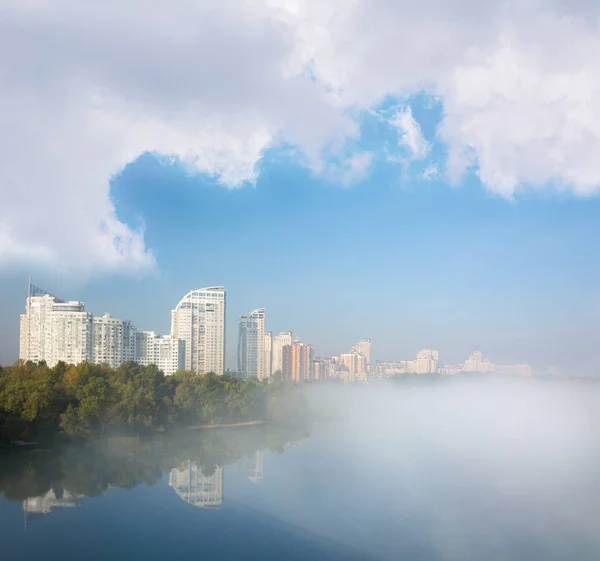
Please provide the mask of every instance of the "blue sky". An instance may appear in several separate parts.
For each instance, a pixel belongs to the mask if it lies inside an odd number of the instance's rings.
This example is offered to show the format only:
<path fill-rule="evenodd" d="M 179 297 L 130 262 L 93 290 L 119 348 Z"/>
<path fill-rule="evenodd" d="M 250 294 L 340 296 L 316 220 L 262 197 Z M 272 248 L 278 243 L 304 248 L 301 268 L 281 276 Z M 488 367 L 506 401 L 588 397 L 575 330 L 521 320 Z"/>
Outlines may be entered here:
<path fill-rule="evenodd" d="M 568 195 L 526 193 L 511 201 L 486 191 L 473 173 L 454 186 L 441 179 L 424 180 L 421 171 L 431 162 L 443 167 L 443 147 L 435 146 L 436 108 L 425 110 L 415 103 L 413 112 L 433 150 L 427 160 L 402 165 L 386 161 L 383 147 L 396 141 L 394 132 L 368 118 L 358 148 L 379 151 L 369 178 L 349 188 L 318 177 L 294 161 L 286 151 L 271 150 L 261 162 L 258 183 L 230 190 L 206 175 L 190 175 L 177 163 L 167 165 L 148 153 L 129 165 L 112 182 L 111 193 L 120 219 L 133 228 L 144 225 L 146 244 L 154 252 L 159 269 L 147 276 L 101 276 L 84 280 L 35 271 L 34 281 L 63 297 L 85 300 L 88 310 L 134 319 L 138 327 L 166 333 L 170 328 L 170 311 L 189 289 L 223 284 L 228 290 L 228 365 L 234 366 L 237 317 L 259 306 L 267 309 L 268 330 L 290 330 L 315 346 L 318 355 L 341 353 L 362 337 L 371 337 L 376 359 L 409 359 L 421 346 L 439 347 L 443 362 L 461 362 L 472 349 L 480 348 L 498 362 L 527 360 L 540 368 L 582 366 L 593 360 L 593 332 L 600 305 L 597 289 L 600 271 L 593 252 L 598 243 L 600 203 L 596 198 L 579 199 Z M 5 342 L 0 350 L 3 362 L 11 362 L 17 354 L 18 314 L 23 306 L 27 269 L 0 277 L 10 314 L 1 318 Z"/>
<path fill-rule="evenodd" d="M 320 0 L 172 0 L 167 11 L 160 0 L 84 3 L 75 12 L 60 0 L 9 2 L 0 15 L 0 107 L 0 203 L 0 363 L 12 362 L 18 354 L 18 315 L 23 310 L 27 278 L 63 297 L 83 300 L 90 311 L 133 319 L 140 328 L 169 332 L 170 311 L 188 290 L 222 283 L 228 290 L 228 366 L 234 366 L 237 317 L 255 308 L 265 306 L 272 331 L 292 330 L 326 356 L 346 350 L 359 338 L 372 337 L 375 359 L 409 359 L 423 346 L 439 347 L 442 362 L 456 363 L 478 348 L 497 363 L 527 360 L 538 370 L 594 372 L 599 270 L 595 257 L 599 233 L 600 144 L 599 3 L 556 0 L 540 5 L 539 0 L 422 0 Z"/>

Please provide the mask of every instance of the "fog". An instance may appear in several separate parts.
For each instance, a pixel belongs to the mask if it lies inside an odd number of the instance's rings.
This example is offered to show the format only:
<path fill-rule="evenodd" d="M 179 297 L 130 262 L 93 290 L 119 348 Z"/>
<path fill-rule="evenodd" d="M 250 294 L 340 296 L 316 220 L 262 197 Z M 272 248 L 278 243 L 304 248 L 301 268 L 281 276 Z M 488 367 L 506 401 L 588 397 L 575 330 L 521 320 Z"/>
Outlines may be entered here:
<path fill-rule="evenodd" d="M 5 499 L 0 499 L 0 514 L 8 534 L 22 536 L 6 544 L 8 559 L 52 558 L 65 558 L 62 545 L 77 535 L 66 558 L 104 559 L 118 551 L 133 551 L 133 558 L 155 559 L 174 558 L 202 550 L 206 559 L 286 559 L 464 561 L 556 561 L 560 560 L 597 561 L 600 557 L 600 444 L 597 418 L 600 402 L 600 383 L 592 380 L 473 377 L 436 378 L 425 376 L 355 385 L 332 383 L 309 384 L 304 388 L 310 408 L 307 426 L 280 426 L 273 424 L 245 428 L 174 432 L 146 439 L 115 439 L 83 445 L 74 443 L 64 450 L 38 450 L 10 469 L 0 460 L 0 483 Z M 26 533 L 22 529 L 21 500 L 26 514 Z M 117 543 L 104 537 L 119 535 Z"/>
<path fill-rule="evenodd" d="M 483 379 L 476 380 L 443 380 L 402 384 L 384 383 L 361 387 L 312 387 L 311 402 L 316 417 L 330 417 L 312 428 L 313 444 L 323 463 L 303 476 L 309 464 L 297 470 L 299 488 L 306 477 L 322 480 L 321 504 L 332 505 L 316 524 L 308 524 L 314 530 L 324 523 L 329 535 L 367 551 L 377 542 L 376 558 L 395 559 L 402 553 L 443 560 L 488 558 L 495 559 L 595 559 L 600 557 L 600 540 L 596 522 L 600 516 L 600 450 L 597 417 L 599 409 L 600 383 L 527 379 Z M 368 514 L 351 532 L 338 520 L 347 518 L 344 513 L 363 510 Z"/>

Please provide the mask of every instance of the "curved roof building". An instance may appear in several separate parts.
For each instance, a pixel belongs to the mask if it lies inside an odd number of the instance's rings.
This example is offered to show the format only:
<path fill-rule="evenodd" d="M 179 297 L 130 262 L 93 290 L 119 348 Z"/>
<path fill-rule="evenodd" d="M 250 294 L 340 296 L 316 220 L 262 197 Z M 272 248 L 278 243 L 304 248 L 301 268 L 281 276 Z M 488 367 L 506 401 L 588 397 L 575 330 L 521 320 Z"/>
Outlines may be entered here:
<path fill-rule="evenodd" d="M 191 291 L 184 296 L 172 312 L 172 322 L 171 335 L 175 338 L 185 340 L 185 369 L 200 373 L 214 372 L 219 375 L 224 374 L 225 348 L 225 324 L 226 290 L 221 286 L 204 288 Z"/>

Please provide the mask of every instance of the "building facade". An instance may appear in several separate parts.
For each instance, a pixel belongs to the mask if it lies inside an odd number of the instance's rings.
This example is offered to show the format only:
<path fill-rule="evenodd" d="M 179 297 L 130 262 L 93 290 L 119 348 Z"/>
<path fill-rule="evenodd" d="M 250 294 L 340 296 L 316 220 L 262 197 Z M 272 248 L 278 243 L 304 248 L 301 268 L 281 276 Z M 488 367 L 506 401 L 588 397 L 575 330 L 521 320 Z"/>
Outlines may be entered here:
<path fill-rule="evenodd" d="M 418 374 L 426 374 L 435 373 L 437 370 L 437 364 L 439 357 L 438 351 L 434 349 L 427 348 L 421 350 L 418 352 L 414 371 Z"/>
<path fill-rule="evenodd" d="M 474 351 L 464 363 L 464 371 L 469 372 L 474 372 L 487 373 L 493 371 L 493 365 L 488 359 L 484 360 L 482 352 L 478 351 Z"/>
<path fill-rule="evenodd" d="M 255 377 L 261 380 L 267 377 L 265 367 L 265 310 L 262 308 L 253 311 L 246 316 L 241 316 L 239 324 L 238 349 L 238 370 L 242 372 L 244 377 Z"/>
<path fill-rule="evenodd" d="M 37 362 L 44 361 L 51 367 L 55 365 L 60 361 L 75 364 L 93 359 L 93 317 L 91 313 L 85 311 L 84 303 L 77 301 L 66 302 L 30 284 L 29 293 L 26 302 L 26 312 L 20 316 L 20 346 L 19 357 L 23 360 Z"/>
<path fill-rule="evenodd" d="M 223 376 L 225 363 L 225 324 L 226 292 L 224 287 L 210 287 L 192 291 L 185 295 L 172 312 L 172 323 L 171 336 L 175 339 L 181 339 L 185 341 L 185 369 L 198 373 L 212 372 Z"/>
<path fill-rule="evenodd" d="M 283 348 L 286 346 L 291 346 L 293 339 L 291 330 L 290 331 L 282 332 L 278 335 L 273 337 L 272 344 L 272 373 L 284 370 L 283 361 Z"/>
<path fill-rule="evenodd" d="M 273 372 L 272 367 L 272 343 L 273 337 L 271 332 L 267 332 L 264 336 L 264 360 L 265 364 L 264 368 L 266 377 L 270 378 Z"/>
<path fill-rule="evenodd" d="M 365 357 L 365 372 L 369 372 L 371 364 L 371 339 L 367 338 L 366 339 L 362 339 L 357 343 L 356 343 L 354 347 L 354 351 Z"/>
<path fill-rule="evenodd" d="M 185 368 L 185 342 L 181 339 L 176 339 L 171 336 L 160 336 L 152 331 L 137 331 L 136 335 L 135 356 L 135 361 L 142 366 L 155 365 L 167 376 L 172 375 L 179 370 Z"/>
<path fill-rule="evenodd" d="M 285 345 L 282 350 L 283 356 L 283 366 L 282 370 L 284 379 L 297 382 L 304 381 L 309 381 L 313 379 L 314 367 L 313 368 L 314 356 L 314 351 L 312 345 L 306 344 L 299 340 L 295 340 L 291 345 Z"/>
<path fill-rule="evenodd" d="M 56 302 L 53 306 L 50 318 L 46 322 L 47 327 L 46 338 L 46 362 L 51 367 L 62 361 L 71 364 L 75 364 L 93 360 L 93 315 L 85 311 L 83 302 Z"/>
<path fill-rule="evenodd" d="M 123 347 L 123 322 L 107 313 L 103 316 L 93 318 L 94 327 L 93 334 L 93 352 L 94 362 L 101 364 L 107 364 L 112 367 L 116 367 L 122 363 Z"/>
<path fill-rule="evenodd" d="M 85 311 L 84 303 L 76 301 L 65 302 L 32 285 L 31 284 L 26 304 L 26 312 L 21 315 L 20 336 L 20 359 L 36 362 L 44 361 L 51 367 L 61 361 L 71 364 L 78 364 L 85 361 L 108 365 L 115 368 L 128 361 L 134 361 L 145 366 L 153 363 L 168 376 L 185 367 L 185 341 L 168 336 L 161 337 L 150 331 L 138 331 L 131 321 L 117 319 L 107 313 L 102 316 L 94 317 L 92 313 Z"/>

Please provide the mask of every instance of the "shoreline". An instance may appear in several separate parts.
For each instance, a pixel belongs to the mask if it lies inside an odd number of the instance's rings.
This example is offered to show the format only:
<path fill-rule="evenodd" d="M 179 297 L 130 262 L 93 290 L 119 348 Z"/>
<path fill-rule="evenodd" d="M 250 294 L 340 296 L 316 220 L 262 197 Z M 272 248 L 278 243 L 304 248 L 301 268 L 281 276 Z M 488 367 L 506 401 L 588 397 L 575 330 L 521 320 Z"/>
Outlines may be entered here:
<path fill-rule="evenodd" d="M 218 428 L 237 427 L 250 426 L 254 426 L 266 424 L 267 420 L 257 420 L 255 421 L 250 421 L 231 423 L 206 424 L 204 425 L 188 426 L 187 429 L 190 430 L 198 430 Z"/>

